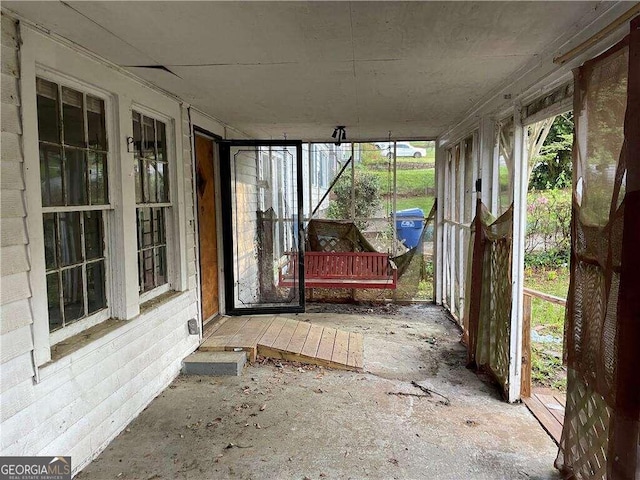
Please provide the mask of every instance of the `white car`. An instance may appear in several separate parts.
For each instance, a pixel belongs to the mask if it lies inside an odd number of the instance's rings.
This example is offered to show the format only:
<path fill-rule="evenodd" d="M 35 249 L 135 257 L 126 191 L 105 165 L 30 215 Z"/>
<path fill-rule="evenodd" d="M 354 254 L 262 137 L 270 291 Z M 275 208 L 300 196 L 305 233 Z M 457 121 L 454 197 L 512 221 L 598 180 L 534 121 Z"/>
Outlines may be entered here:
<path fill-rule="evenodd" d="M 396 157 L 409 157 L 418 158 L 426 156 L 426 148 L 421 148 L 415 147 L 410 144 L 406 142 L 396 142 Z M 393 142 L 379 142 L 374 144 L 378 148 L 379 148 L 383 156 L 388 156 L 393 154 Z"/>

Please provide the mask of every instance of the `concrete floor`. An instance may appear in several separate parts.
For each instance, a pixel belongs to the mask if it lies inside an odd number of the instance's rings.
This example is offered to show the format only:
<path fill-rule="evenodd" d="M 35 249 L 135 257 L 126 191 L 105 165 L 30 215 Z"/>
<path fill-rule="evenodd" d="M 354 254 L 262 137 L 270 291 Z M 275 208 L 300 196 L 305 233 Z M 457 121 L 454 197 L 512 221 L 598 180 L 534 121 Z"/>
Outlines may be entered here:
<path fill-rule="evenodd" d="M 465 368 L 465 348 L 459 343 L 460 333 L 441 308 L 429 305 L 375 307 L 311 305 L 308 312 L 294 317 L 365 334 L 365 373 L 355 373 L 267 361 L 247 367 L 242 377 L 178 377 L 100 456 L 75 478 L 82 479 L 323 479 L 346 478 L 415 479 L 560 479 L 553 467 L 557 447 L 524 406 L 502 403 L 493 384 Z M 389 394 L 398 392 L 422 394 L 410 381 L 414 380 L 450 399 L 448 406 L 441 396 L 421 397 Z"/>

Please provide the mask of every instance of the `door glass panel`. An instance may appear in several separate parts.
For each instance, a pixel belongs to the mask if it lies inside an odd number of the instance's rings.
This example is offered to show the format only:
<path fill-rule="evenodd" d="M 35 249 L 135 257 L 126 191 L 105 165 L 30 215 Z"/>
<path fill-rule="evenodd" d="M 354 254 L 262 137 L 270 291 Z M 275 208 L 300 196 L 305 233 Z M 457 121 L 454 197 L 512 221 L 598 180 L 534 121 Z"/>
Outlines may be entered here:
<path fill-rule="evenodd" d="M 231 189 L 231 220 L 233 248 L 233 308 L 238 310 L 274 307 L 283 309 L 304 307 L 304 300 L 301 294 L 298 265 L 298 211 L 298 154 L 297 146 L 231 146 L 229 154 Z M 286 276 L 286 282 L 281 279 Z"/>

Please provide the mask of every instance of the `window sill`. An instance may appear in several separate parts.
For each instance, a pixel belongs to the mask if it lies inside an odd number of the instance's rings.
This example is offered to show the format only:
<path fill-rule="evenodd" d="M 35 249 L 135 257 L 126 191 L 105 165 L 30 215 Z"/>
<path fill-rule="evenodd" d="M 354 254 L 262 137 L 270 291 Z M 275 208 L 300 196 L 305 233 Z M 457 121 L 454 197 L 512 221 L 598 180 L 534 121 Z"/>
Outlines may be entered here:
<path fill-rule="evenodd" d="M 139 308 L 140 310 L 140 314 L 145 314 L 169 301 L 174 298 L 182 294 L 184 292 L 173 291 L 175 290 L 170 290 L 154 297 L 141 303 Z"/>
<path fill-rule="evenodd" d="M 55 344 L 51 348 L 51 360 L 40 368 L 44 368 L 55 362 L 77 351 L 120 327 L 128 322 L 111 318 Z"/>
<path fill-rule="evenodd" d="M 140 305 L 140 314 L 129 320 L 120 320 L 111 318 L 97 325 L 91 327 L 56 344 L 51 346 L 51 360 L 38 367 L 38 382 L 52 376 L 97 349 L 121 335 L 126 334 L 129 330 L 138 326 L 140 321 L 144 321 L 144 316 L 153 311 L 190 293 L 171 291 L 158 296 Z"/>

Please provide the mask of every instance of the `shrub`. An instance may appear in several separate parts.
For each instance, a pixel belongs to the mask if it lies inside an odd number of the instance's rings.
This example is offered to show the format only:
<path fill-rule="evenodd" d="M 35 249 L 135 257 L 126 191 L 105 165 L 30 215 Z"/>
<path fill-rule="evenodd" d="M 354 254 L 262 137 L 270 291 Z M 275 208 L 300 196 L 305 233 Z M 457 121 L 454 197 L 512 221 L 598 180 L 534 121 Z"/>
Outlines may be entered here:
<path fill-rule="evenodd" d="M 571 193 L 567 190 L 549 190 L 542 192 L 533 192 L 529 194 L 529 201 L 527 209 L 527 228 L 525 244 L 525 265 L 533 267 L 553 267 L 568 264 L 570 251 Z"/>
<path fill-rule="evenodd" d="M 380 198 L 380 184 L 377 176 L 366 171 L 358 170 L 355 173 L 355 214 L 356 218 L 362 218 L 373 217 L 381 205 Z M 329 218 L 338 219 L 347 219 L 351 217 L 351 191 L 352 185 L 350 176 L 346 176 L 341 178 L 336 184 L 333 189 L 332 196 L 327 214 Z M 360 220 L 355 222 L 361 230 L 367 226 L 367 221 Z"/>

